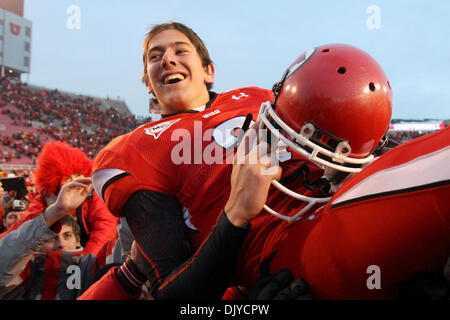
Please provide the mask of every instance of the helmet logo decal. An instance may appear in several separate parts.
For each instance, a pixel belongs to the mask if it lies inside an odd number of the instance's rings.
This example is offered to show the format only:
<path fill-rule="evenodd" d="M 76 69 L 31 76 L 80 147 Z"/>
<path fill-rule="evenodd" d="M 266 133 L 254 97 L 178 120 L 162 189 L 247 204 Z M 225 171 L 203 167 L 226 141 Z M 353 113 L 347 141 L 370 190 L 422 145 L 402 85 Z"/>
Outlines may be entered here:
<path fill-rule="evenodd" d="M 317 48 L 312 48 L 308 50 L 307 50 L 304 55 L 303 60 L 297 62 L 292 66 L 289 68 L 286 76 L 285 79 L 287 79 L 296 71 L 307 61 L 308 61 L 311 56 L 317 51 Z"/>

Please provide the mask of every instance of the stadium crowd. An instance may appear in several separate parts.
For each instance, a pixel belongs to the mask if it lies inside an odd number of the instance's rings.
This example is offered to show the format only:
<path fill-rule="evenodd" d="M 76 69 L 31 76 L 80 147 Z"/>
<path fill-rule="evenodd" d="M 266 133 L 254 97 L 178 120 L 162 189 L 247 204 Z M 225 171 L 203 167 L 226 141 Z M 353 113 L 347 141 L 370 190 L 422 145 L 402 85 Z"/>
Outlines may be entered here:
<path fill-rule="evenodd" d="M 420 137 L 430 133 L 432 133 L 432 131 L 399 131 L 395 132 L 389 132 L 388 135 L 390 139 L 393 139 L 401 143 Z"/>
<path fill-rule="evenodd" d="M 62 93 L 56 89 L 35 91 L 28 88 L 26 84 L 22 83 L 15 78 L 5 76 L 0 79 L 0 114 L 6 115 L 13 120 L 12 125 L 24 127 L 22 131 L 13 135 L 3 133 L 0 137 L 2 145 L 6 146 L 14 150 L 14 154 L 0 154 L 0 162 L 6 162 L 24 156 L 35 159 L 41 149 L 44 135 L 48 135 L 52 140 L 65 141 L 85 152 L 88 157 L 93 158 L 99 150 L 109 142 L 112 138 L 132 130 L 140 124 L 134 115 L 125 114 L 112 107 L 105 109 L 101 107 L 101 101 L 92 97 L 75 97 Z M 19 112 L 15 112 L 5 107 L 9 105 L 16 107 Z"/>

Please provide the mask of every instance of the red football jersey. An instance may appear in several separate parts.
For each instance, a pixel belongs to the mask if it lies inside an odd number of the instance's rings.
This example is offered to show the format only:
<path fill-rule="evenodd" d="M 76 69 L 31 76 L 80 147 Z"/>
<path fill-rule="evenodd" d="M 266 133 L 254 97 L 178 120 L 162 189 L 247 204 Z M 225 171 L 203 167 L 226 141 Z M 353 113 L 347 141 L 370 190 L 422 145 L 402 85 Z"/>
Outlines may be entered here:
<path fill-rule="evenodd" d="M 264 238 L 248 239 L 249 256 L 260 254 L 260 261 L 276 251 L 271 267 L 272 272 L 288 267 L 296 277 L 302 277 L 311 288 L 315 298 L 328 299 L 390 299 L 396 297 L 400 283 L 409 279 L 417 273 L 442 269 L 450 253 L 450 128 L 404 143 L 385 154 L 343 184 L 326 205 L 291 225 L 283 224 L 276 225 L 271 217 L 259 232 L 268 236 Z M 255 265 L 248 264 L 240 273 L 249 276 L 255 269 Z M 295 206 L 285 205 L 293 210 Z"/>
<path fill-rule="evenodd" d="M 237 137 L 246 117 L 250 113 L 256 121 L 261 104 L 274 99 L 271 91 L 254 87 L 247 87 L 217 95 L 210 107 L 203 111 L 195 113 L 183 113 L 165 118 L 142 126 L 130 133 L 116 138 L 99 153 L 94 162 L 93 184 L 98 194 L 102 196 L 110 211 L 117 216 L 122 216 L 122 208 L 130 195 L 139 190 L 151 190 L 174 196 L 184 208 L 185 221 L 188 226 L 198 229 L 203 236 L 207 235 L 219 216 L 229 196 L 229 182 L 234 154 Z"/>

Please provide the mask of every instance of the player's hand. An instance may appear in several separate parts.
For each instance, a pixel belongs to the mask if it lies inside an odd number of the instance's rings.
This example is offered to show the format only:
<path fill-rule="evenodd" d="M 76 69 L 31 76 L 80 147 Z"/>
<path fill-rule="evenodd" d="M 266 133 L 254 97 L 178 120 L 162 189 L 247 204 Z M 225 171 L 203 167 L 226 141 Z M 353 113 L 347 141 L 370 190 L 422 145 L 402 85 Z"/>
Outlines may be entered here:
<path fill-rule="evenodd" d="M 450 300 L 450 255 L 443 269 L 429 272 L 422 272 L 417 274 L 411 279 L 400 284 L 399 293 L 397 298 L 401 300 Z"/>
<path fill-rule="evenodd" d="M 266 276 L 258 280 L 250 293 L 249 299 L 252 300 L 312 300 L 312 295 L 308 293 L 308 288 L 305 281 L 301 278 L 294 279 L 291 273 L 288 269 L 283 269 L 273 275 Z"/>
<path fill-rule="evenodd" d="M 261 212 L 266 201 L 271 182 L 274 179 L 279 180 L 281 176 L 281 168 L 277 165 L 272 164 L 270 151 L 267 142 L 263 141 L 257 142 L 256 137 L 250 133 L 255 131 L 249 130 L 240 144 L 235 157 L 231 177 L 231 187 L 230 196 L 225 208 L 225 212 L 230 222 L 234 225 L 239 227 L 243 227 L 247 226 L 249 221 Z"/>
<path fill-rule="evenodd" d="M 269 269 L 270 263 L 274 256 L 274 253 L 273 255 L 261 263 L 261 277 L 257 280 L 249 294 L 249 300 L 311 300 L 312 296 L 309 291 L 306 282 L 301 278 L 294 279 L 291 273 L 288 269 L 283 269 L 273 275 L 269 274 Z"/>
<path fill-rule="evenodd" d="M 443 270 L 443 275 L 446 282 L 450 287 L 450 256 L 449 256 Z"/>
<path fill-rule="evenodd" d="M 81 178 L 74 181 L 63 186 L 60 191 L 56 200 L 56 202 L 47 208 L 44 213 L 44 216 L 46 223 L 49 227 L 53 225 L 56 221 L 60 220 L 63 216 L 69 213 L 76 208 L 82 204 L 88 195 L 92 186 L 91 178 Z"/>
<path fill-rule="evenodd" d="M 75 209 L 84 202 L 90 191 L 92 184 L 91 178 L 81 178 L 74 181 L 63 186 L 60 191 L 56 200 L 55 205 L 58 209 L 67 213 Z"/>

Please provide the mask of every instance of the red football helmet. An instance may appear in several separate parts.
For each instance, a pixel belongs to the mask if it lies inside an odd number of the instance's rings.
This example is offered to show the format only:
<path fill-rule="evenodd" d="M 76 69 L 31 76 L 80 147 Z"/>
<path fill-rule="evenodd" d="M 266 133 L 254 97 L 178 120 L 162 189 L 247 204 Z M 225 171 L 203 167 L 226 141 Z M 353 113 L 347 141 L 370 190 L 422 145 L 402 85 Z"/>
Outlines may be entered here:
<path fill-rule="evenodd" d="M 373 160 L 371 153 L 375 150 L 388 130 L 391 117 L 392 93 L 388 79 L 380 66 L 370 55 L 355 47 L 343 44 L 330 44 L 311 49 L 302 54 L 286 71 L 281 81 L 274 86 L 275 99 L 272 104 L 264 103 L 261 107 L 259 117 L 268 129 L 292 149 L 306 157 L 321 167 L 347 172 L 359 172 L 363 165 Z M 274 181 L 274 185 L 281 189 L 286 187 Z M 315 202 L 326 202 L 326 198 Z"/>

